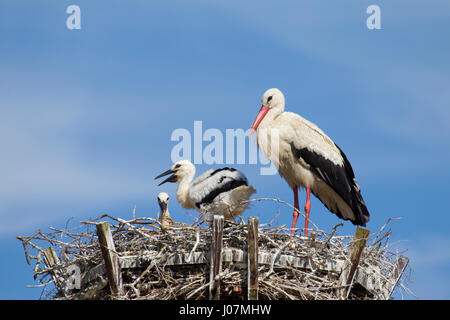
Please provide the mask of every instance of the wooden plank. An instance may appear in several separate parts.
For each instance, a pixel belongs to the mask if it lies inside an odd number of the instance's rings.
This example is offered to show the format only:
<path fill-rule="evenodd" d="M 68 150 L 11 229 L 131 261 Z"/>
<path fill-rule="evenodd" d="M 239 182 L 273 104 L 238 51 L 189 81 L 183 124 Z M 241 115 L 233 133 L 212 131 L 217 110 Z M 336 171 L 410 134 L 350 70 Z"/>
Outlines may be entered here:
<path fill-rule="evenodd" d="M 370 265 L 363 268 L 365 269 L 359 268 L 357 270 L 353 282 L 354 283 L 359 283 L 363 288 L 374 296 L 378 297 L 383 290 L 385 282 L 381 275 L 381 271 L 379 267 Z"/>
<path fill-rule="evenodd" d="M 269 252 L 263 250 L 258 252 L 258 265 L 271 265 L 274 259 L 274 267 L 288 267 L 302 269 L 311 270 L 311 260 L 307 257 L 301 257 L 286 255 L 277 255 L 275 258 L 275 253 Z M 204 252 L 194 252 L 190 260 L 188 261 L 189 253 L 169 255 L 165 258 L 159 255 L 157 265 L 160 266 L 205 265 L 210 257 Z M 158 254 L 158 252 L 148 251 L 143 251 L 140 255 L 135 255 L 123 256 L 119 257 L 119 264 L 122 269 L 129 269 L 147 267 L 154 259 Z M 222 265 L 233 263 L 235 269 L 247 269 L 247 256 L 244 250 L 237 248 L 222 248 Z M 343 270 L 344 260 L 335 260 L 328 257 L 316 261 L 314 264 L 319 271 L 340 273 Z M 88 281 L 92 281 L 105 274 L 104 263 L 91 269 L 82 280 L 82 285 Z"/>
<path fill-rule="evenodd" d="M 393 276 L 390 278 L 393 280 L 386 284 L 384 292 L 384 297 L 386 300 L 389 299 L 398 283 L 403 273 L 409 262 L 409 258 L 405 257 L 407 256 L 399 255 L 401 256 L 397 259 L 396 266 L 393 272 Z"/>
<path fill-rule="evenodd" d="M 119 262 L 119 258 L 115 250 L 115 247 L 109 225 L 110 224 L 106 221 L 97 223 L 96 227 L 97 229 L 97 234 L 105 266 L 105 269 L 108 279 L 112 295 L 117 296 L 123 295 L 123 284 L 120 265 Z"/>
<path fill-rule="evenodd" d="M 224 217 L 220 215 L 215 215 L 213 221 L 212 231 L 211 248 L 210 273 L 209 300 L 220 300 L 220 278 L 216 277 L 222 272 L 222 255 L 223 237 Z"/>
<path fill-rule="evenodd" d="M 248 275 L 248 300 L 258 300 L 258 224 L 259 220 L 258 217 L 249 217 L 248 220 Z"/>
<path fill-rule="evenodd" d="M 370 232 L 369 230 L 361 227 L 357 227 L 348 255 L 348 259 L 345 263 L 339 279 L 339 285 L 344 288 L 338 289 L 338 294 L 341 299 L 347 299 L 353 282 L 360 259 L 368 237 Z"/>
<path fill-rule="evenodd" d="M 53 247 L 49 247 L 43 251 L 44 257 L 45 258 L 44 260 L 45 264 L 49 267 L 53 267 L 55 265 L 59 263 L 59 259 Z"/>
<path fill-rule="evenodd" d="M 54 282 L 55 286 L 58 290 L 60 292 L 65 296 L 67 296 L 68 292 L 65 285 L 65 280 L 63 274 L 64 274 L 63 270 L 55 269 L 50 272 L 50 274 Z M 43 251 L 44 257 L 44 262 L 47 267 L 51 268 L 60 263 L 60 261 L 58 257 L 54 248 L 53 247 L 49 247 Z"/>
<path fill-rule="evenodd" d="M 277 255 L 276 258 L 274 253 L 263 250 L 259 250 L 258 255 L 258 265 L 271 265 L 273 260 L 276 260 L 273 266 L 280 267 L 291 267 L 305 269 L 311 269 L 311 259 L 307 257 L 294 256 L 290 255 Z M 194 252 L 190 262 L 188 259 L 190 253 L 171 254 L 166 257 L 158 256 L 158 265 L 165 266 L 190 265 L 203 264 L 207 263 L 208 257 L 205 252 Z M 120 256 L 120 265 L 122 269 L 144 267 L 150 263 L 157 256 L 158 252 L 145 251 L 140 255 Z M 239 263 L 247 264 L 247 256 L 244 250 L 230 247 L 222 249 L 222 266 L 226 263 L 241 264 Z M 315 268 L 322 271 L 333 272 L 339 273 L 343 270 L 344 260 L 336 260 L 328 257 L 320 259 L 319 256 L 315 263 Z"/>

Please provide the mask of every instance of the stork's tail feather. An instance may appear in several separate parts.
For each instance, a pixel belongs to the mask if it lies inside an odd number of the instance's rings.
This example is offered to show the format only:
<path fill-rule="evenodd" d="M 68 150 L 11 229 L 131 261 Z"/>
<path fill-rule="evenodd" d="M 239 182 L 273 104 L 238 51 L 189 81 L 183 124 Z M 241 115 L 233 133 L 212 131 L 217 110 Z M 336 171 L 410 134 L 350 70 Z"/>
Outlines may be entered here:
<path fill-rule="evenodd" d="M 366 206 L 364 202 L 359 202 L 352 208 L 355 215 L 355 220 L 351 222 L 355 225 L 366 226 L 366 224 L 370 219 L 370 215 Z"/>
<path fill-rule="evenodd" d="M 341 219 L 350 221 L 354 225 L 366 226 L 366 224 L 370 219 L 370 215 L 367 208 L 365 203 L 360 193 L 358 184 L 355 180 L 355 184 L 351 186 L 350 197 L 346 197 L 348 201 L 346 201 L 341 197 L 342 201 L 345 201 L 348 206 L 351 210 L 353 214 L 344 214 L 341 210 L 340 206 L 334 204 L 329 202 L 324 199 L 322 195 L 312 188 L 311 191 L 327 208 L 330 212 L 335 213 L 337 217 Z"/>
<path fill-rule="evenodd" d="M 353 225 L 366 226 L 366 223 L 370 220 L 370 216 L 369 212 L 360 192 L 359 186 L 355 178 L 353 178 L 353 184 L 351 184 L 351 192 L 350 190 L 351 195 L 348 204 L 352 210 L 354 215 L 353 219 L 349 219 Z"/>

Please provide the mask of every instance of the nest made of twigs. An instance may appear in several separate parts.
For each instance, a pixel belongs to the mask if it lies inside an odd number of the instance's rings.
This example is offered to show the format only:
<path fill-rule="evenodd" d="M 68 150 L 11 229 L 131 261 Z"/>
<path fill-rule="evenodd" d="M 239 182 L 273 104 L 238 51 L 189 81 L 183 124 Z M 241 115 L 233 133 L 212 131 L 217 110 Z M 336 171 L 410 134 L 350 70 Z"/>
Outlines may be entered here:
<path fill-rule="evenodd" d="M 31 236 L 17 236 L 23 245 L 27 262 L 34 267 L 34 277 L 43 289 L 41 298 L 62 299 L 208 299 L 209 293 L 210 250 L 211 228 L 177 223 L 167 231 L 161 231 L 158 221 L 151 218 L 137 218 L 127 221 L 107 215 L 89 221 L 82 221 L 79 226 L 67 230 L 51 228 L 51 232 L 38 231 Z M 315 228 L 308 238 L 295 235 L 291 240 L 287 228 L 261 224 L 258 242 L 260 259 L 258 273 L 259 299 L 338 299 L 340 269 L 348 258 L 348 252 L 353 236 L 338 235 L 336 225 L 330 233 Z M 372 277 L 376 283 L 369 289 L 353 286 L 348 299 L 384 299 L 389 298 L 383 290 L 387 285 L 397 281 L 394 270 L 399 253 L 390 249 L 389 240 L 391 230 L 385 231 L 387 223 L 378 232 L 371 234 L 358 266 L 358 274 Z M 246 252 L 247 240 L 247 224 L 226 221 L 223 233 L 224 260 L 221 275 L 221 299 L 245 299 L 247 286 Z M 116 251 L 120 258 L 124 292 L 120 297 L 111 296 L 95 226 L 101 220 L 109 220 Z M 79 272 L 80 280 L 79 287 L 73 289 L 69 282 L 74 264 Z M 46 252 L 52 246 L 57 258 L 50 266 Z M 409 294 L 406 284 L 408 278 L 403 275 L 397 285 Z"/>

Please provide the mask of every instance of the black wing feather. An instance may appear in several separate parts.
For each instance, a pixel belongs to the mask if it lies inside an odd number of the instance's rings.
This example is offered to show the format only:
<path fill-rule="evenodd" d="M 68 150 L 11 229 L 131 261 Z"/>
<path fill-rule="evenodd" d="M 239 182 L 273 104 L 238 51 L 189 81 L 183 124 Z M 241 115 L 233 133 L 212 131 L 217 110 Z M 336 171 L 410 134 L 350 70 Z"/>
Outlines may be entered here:
<path fill-rule="evenodd" d="M 311 170 L 330 187 L 343 199 L 352 210 L 355 216 L 355 220 L 351 220 L 352 224 L 365 226 L 370 219 L 370 215 L 363 199 L 361 195 L 359 186 L 355 178 L 353 170 L 351 165 L 343 151 L 336 145 L 343 159 L 343 165 L 338 165 L 318 154 L 306 148 L 298 149 L 291 142 L 291 149 L 294 155 L 297 159 L 301 158 L 309 165 Z M 333 210 L 324 203 L 330 211 L 336 214 L 339 218 L 343 219 L 343 216 L 339 209 Z M 320 196 L 318 195 L 312 190 L 313 194 L 320 199 Z"/>
<path fill-rule="evenodd" d="M 219 178 L 218 184 L 223 184 L 220 187 L 213 189 L 210 193 L 205 196 L 199 201 L 195 203 L 195 204 L 198 209 L 202 205 L 208 204 L 212 202 L 219 194 L 232 190 L 238 187 L 243 185 L 248 186 L 247 180 L 243 174 L 241 179 L 236 179 L 232 177 L 225 175 Z M 228 171 L 233 172 L 238 171 L 234 168 L 225 167 L 216 170 L 212 172 L 209 176 L 210 177 L 220 172 L 224 171 Z M 226 180 L 230 180 L 224 183 L 222 183 Z"/>

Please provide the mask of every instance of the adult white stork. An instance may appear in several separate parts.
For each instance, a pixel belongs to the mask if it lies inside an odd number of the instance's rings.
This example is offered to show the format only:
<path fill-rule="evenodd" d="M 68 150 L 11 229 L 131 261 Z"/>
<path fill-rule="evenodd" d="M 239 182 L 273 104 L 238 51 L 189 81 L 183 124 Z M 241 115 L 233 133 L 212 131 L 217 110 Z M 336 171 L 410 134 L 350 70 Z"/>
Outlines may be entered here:
<path fill-rule="evenodd" d="M 256 142 L 263 154 L 277 166 L 279 174 L 285 179 L 294 192 L 294 207 L 299 210 L 298 193 L 298 188 L 306 188 L 305 219 L 305 235 L 308 236 L 308 223 L 311 205 L 310 196 L 310 191 L 332 212 L 342 219 L 349 220 L 355 225 L 365 226 L 370 217 L 368 210 L 361 195 L 359 186 L 350 163 L 342 150 L 320 129 L 313 123 L 294 113 L 284 111 L 285 105 L 285 99 L 283 93 L 275 87 L 264 92 L 262 99 L 262 106 L 249 132 L 249 137 L 256 129 Z M 293 235 L 299 213 L 294 210 L 291 235 Z"/>
<path fill-rule="evenodd" d="M 160 183 L 159 186 L 167 182 L 177 182 L 178 186 L 176 195 L 181 206 L 187 209 L 196 209 L 201 213 L 205 221 L 211 224 L 214 215 L 218 214 L 223 215 L 225 220 L 230 220 L 235 217 L 241 215 L 243 211 L 247 208 L 248 204 L 241 202 L 248 200 L 252 194 L 256 192 L 254 188 L 248 185 L 248 181 L 244 174 L 233 168 L 227 167 L 215 170 L 212 169 L 205 172 L 194 181 L 195 171 L 195 167 L 189 160 L 182 160 L 175 163 L 170 169 L 159 175 L 155 179 L 171 174 L 172 175 Z"/>

